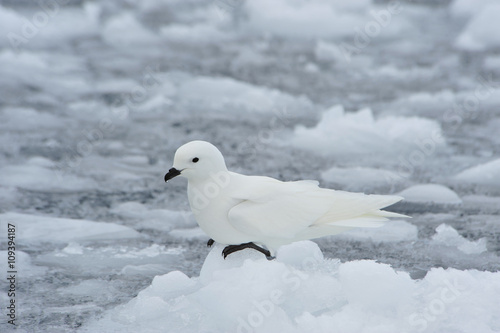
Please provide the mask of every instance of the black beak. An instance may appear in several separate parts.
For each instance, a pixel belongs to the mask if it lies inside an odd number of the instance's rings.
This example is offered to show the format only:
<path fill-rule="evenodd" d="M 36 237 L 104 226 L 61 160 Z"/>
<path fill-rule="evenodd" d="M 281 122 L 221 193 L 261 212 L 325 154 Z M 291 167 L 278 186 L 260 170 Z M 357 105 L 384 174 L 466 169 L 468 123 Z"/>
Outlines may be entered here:
<path fill-rule="evenodd" d="M 169 182 L 167 181 L 169 180 L 181 174 L 182 173 L 178 170 L 174 168 L 171 168 L 168 172 L 164 177 L 165 182 Z"/>

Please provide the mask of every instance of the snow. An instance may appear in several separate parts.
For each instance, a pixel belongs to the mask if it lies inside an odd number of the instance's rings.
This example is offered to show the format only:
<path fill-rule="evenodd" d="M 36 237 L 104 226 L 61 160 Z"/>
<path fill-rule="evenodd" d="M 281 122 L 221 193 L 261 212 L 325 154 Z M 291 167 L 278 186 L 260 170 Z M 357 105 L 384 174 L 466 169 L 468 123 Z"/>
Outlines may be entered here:
<path fill-rule="evenodd" d="M 317 152 L 318 154 L 330 156 L 374 154 L 378 157 L 393 156 L 406 150 L 428 144 L 429 149 L 433 151 L 444 145 L 441 129 L 438 123 L 432 120 L 418 117 L 396 117 L 390 116 L 376 119 L 370 109 L 363 109 L 356 112 L 345 112 L 341 105 L 335 105 L 324 112 L 321 119 L 315 127 L 310 128 L 300 125 L 296 127 L 290 143 L 298 147 Z"/>
<path fill-rule="evenodd" d="M 456 247 L 461 251 L 466 254 L 478 254 L 487 251 L 486 244 L 486 239 L 482 238 L 476 241 L 470 241 L 462 237 L 454 228 L 450 226 L 445 224 L 440 224 L 436 229 L 436 234 L 431 237 L 434 242 L 444 246 L 452 246 Z"/>
<path fill-rule="evenodd" d="M 498 31 L 500 28 L 500 24 L 497 19 L 500 14 L 500 4 L 491 2 L 491 4 L 485 5 L 472 17 L 467 25 L 459 36 L 457 37 L 456 44 L 459 48 L 470 51 L 482 51 L 488 49 L 495 49 L 500 47 L 500 37 L 496 34 L 490 31 Z"/>
<path fill-rule="evenodd" d="M 407 273 L 394 270 L 389 265 L 367 260 L 363 260 L 341 263 L 337 260 L 325 259 L 316 244 L 306 241 L 283 247 L 275 261 L 256 256 L 252 250 L 247 250 L 225 260 L 220 256 L 221 246 L 215 246 L 205 261 L 200 276 L 190 278 L 178 270 L 155 277 L 151 284 L 126 304 L 106 312 L 102 318 L 90 323 L 83 330 L 87 332 L 103 331 L 140 332 L 213 332 L 220 331 L 243 332 L 264 332 L 275 331 L 298 332 L 312 331 L 317 332 L 336 330 L 344 332 L 369 332 L 394 331 L 419 332 L 423 330 L 436 331 L 469 331 L 474 328 L 486 331 L 499 325 L 498 317 L 494 313 L 481 311 L 476 317 L 469 314 L 477 309 L 496 308 L 500 294 L 500 278 L 494 273 L 471 270 L 465 271 L 437 268 L 431 270 L 423 280 L 412 280 Z M 232 304 L 222 308 L 216 304 Z"/>
<path fill-rule="evenodd" d="M 404 197 L 406 201 L 410 202 L 421 203 L 429 203 L 442 204 L 455 205 L 463 203 L 458 195 L 452 190 L 443 185 L 437 184 L 418 184 L 420 185 L 415 185 L 408 188 L 399 193 L 399 195 Z"/>

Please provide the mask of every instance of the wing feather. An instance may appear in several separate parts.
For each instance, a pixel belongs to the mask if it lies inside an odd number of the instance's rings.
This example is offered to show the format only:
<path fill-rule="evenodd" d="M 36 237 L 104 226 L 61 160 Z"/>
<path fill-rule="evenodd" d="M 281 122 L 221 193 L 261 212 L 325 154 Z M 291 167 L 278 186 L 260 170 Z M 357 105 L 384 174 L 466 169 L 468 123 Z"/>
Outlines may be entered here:
<path fill-rule="evenodd" d="M 317 182 L 308 181 L 288 182 L 281 182 L 271 178 L 261 177 L 255 177 L 253 185 L 237 195 L 241 202 L 228 211 L 228 220 L 233 227 L 240 231 L 253 236 L 257 239 L 265 237 L 293 239 L 316 235 L 310 239 L 330 234 L 334 234 L 355 227 L 376 227 L 382 225 L 388 217 L 399 216 L 399 214 L 379 210 L 401 200 L 399 196 L 369 195 L 318 188 Z"/>

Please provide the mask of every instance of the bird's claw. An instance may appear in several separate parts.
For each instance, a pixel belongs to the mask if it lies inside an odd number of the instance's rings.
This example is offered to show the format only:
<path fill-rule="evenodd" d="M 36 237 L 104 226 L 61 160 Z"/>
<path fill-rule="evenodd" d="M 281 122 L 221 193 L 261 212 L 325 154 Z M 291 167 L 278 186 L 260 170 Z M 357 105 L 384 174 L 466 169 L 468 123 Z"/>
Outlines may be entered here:
<path fill-rule="evenodd" d="M 213 239 L 209 239 L 207 243 L 207 247 L 211 247 L 215 242 Z"/>
<path fill-rule="evenodd" d="M 271 260 L 275 258 L 271 256 L 271 255 L 270 251 L 263 248 L 257 245 L 252 242 L 248 242 L 250 243 L 245 243 L 237 245 L 229 245 L 224 248 L 222 252 L 224 259 L 230 254 L 247 248 L 251 248 L 256 250 L 264 254 L 268 260 Z"/>

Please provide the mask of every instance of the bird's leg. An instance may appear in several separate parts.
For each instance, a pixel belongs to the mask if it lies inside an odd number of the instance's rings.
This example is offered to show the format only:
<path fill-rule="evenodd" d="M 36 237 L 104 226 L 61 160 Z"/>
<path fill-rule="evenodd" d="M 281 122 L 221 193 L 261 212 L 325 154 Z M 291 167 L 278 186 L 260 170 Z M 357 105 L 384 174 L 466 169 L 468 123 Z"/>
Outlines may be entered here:
<path fill-rule="evenodd" d="M 252 242 L 248 242 L 250 243 L 245 243 L 237 245 L 229 245 L 224 248 L 222 252 L 224 259 L 230 254 L 247 248 L 251 248 L 256 250 L 266 255 L 266 258 L 271 259 L 275 259 L 271 255 L 270 251 L 263 248 L 257 245 Z"/>
<path fill-rule="evenodd" d="M 215 241 L 213 239 L 209 239 L 207 243 L 207 247 L 211 247 L 213 245 Z"/>

